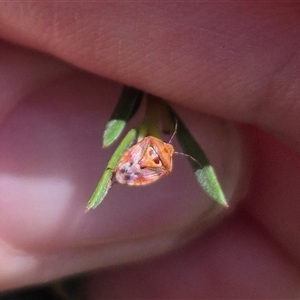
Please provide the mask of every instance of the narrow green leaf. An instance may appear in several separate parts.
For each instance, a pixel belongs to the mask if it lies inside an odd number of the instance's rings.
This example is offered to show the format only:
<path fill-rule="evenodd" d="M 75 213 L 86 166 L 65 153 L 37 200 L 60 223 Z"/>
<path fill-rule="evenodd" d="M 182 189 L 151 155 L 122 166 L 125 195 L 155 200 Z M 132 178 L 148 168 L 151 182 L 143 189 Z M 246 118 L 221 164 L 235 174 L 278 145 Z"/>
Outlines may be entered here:
<path fill-rule="evenodd" d="M 170 108 L 171 113 L 177 121 L 178 126 L 177 131 L 177 137 L 180 144 L 184 153 L 189 155 L 195 159 L 188 158 L 190 164 L 193 170 L 198 182 L 202 187 L 207 194 L 219 203 L 227 207 L 228 205 L 224 194 L 218 180 L 215 172 L 209 161 L 206 156 L 203 150 L 194 138 L 190 132 L 176 113 Z"/>
<path fill-rule="evenodd" d="M 156 123 L 158 128 L 158 124 L 160 125 L 161 129 L 162 132 L 166 134 L 173 134 L 175 125 L 174 120 L 175 122 L 174 117 L 170 115 L 169 105 L 166 102 L 166 101 L 159 97 L 150 94 L 146 94 L 146 98 L 147 102 L 146 111 L 148 119 L 152 119 L 154 124 L 155 123 Z M 157 136 L 153 134 L 150 134 L 156 137 L 161 139 L 161 135 L 160 134 Z"/>
<path fill-rule="evenodd" d="M 140 105 L 141 101 L 143 97 L 143 92 L 134 88 L 125 86 L 122 91 L 121 95 L 112 115 L 106 126 L 103 137 L 103 147 L 107 147 L 113 143 L 121 134 L 126 124 L 133 116 L 136 112 Z"/>
<path fill-rule="evenodd" d="M 137 130 L 138 129 L 134 128 L 129 131 L 115 151 L 108 163 L 108 164 L 92 196 L 88 202 L 86 207 L 86 211 L 91 209 L 95 209 L 101 202 L 105 197 L 112 183 L 111 181 L 113 176 L 114 169 L 115 169 L 123 153 L 131 146 L 137 135 Z"/>
<path fill-rule="evenodd" d="M 203 167 L 203 169 L 194 170 L 195 174 L 196 177 L 199 183 L 202 187 L 205 192 L 215 200 L 219 203 L 227 207 L 228 207 L 228 204 L 226 200 L 225 196 L 217 178 L 216 174 L 213 167 L 210 165 L 208 165 Z"/>

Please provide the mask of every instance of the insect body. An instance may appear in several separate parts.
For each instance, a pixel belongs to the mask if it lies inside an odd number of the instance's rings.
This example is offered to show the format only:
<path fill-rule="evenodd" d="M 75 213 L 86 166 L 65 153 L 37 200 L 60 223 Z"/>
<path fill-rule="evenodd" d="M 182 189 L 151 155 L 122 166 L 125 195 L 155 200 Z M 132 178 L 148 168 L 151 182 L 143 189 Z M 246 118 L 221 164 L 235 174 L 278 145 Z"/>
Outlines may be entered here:
<path fill-rule="evenodd" d="M 114 180 L 122 184 L 125 184 L 133 186 L 145 185 L 150 184 L 167 175 L 172 171 L 172 157 L 174 153 L 174 147 L 169 143 L 164 142 L 152 136 L 148 136 L 124 152 L 114 172 Z"/>

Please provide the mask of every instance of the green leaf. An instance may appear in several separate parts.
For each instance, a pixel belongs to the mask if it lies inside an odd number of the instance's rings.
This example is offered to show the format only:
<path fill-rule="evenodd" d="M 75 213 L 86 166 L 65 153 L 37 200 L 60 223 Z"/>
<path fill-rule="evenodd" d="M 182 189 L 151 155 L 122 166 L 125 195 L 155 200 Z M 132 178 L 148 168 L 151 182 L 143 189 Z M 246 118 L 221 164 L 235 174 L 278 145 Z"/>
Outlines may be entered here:
<path fill-rule="evenodd" d="M 159 97 L 155 96 L 151 94 L 146 94 L 146 101 L 147 99 L 146 106 L 146 114 L 148 119 L 157 126 L 157 132 L 161 127 L 161 131 L 166 134 L 171 134 L 174 132 L 175 122 L 174 116 L 171 116 L 170 113 L 169 106 L 166 102 L 166 101 Z M 158 134 L 150 134 L 156 137 L 161 139 L 161 135 L 160 133 Z"/>
<path fill-rule="evenodd" d="M 112 183 L 112 179 L 114 171 L 123 153 L 131 146 L 137 135 L 137 129 L 133 127 L 127 134 L 121 142 L 110 159 L 106 168 L 92 196 L 88 202 L 86 207 L 86 211 L 91 209 L 95 209 L 102 201 L 105 197 Z"/>
<path fill-rule="evenodd" d="M 206 156 L 203 150 L 194 138 L 190 132 L 176 113 L 169 107 L 171 113 L 174 117 L 177 122 L 178 126 L 177 131 L 177 138 L 181 146 L 184 153 L 194 158 L 194 159 L 188 157 L 188 160 L 193 170 L 198 182 L 207 194 L 219 203 L 227 207 L 228 205 L 224 194 L 218 180 L 215 172 L 209 161 Z"/>
<path fill-rule="evenodd" d="M 103 147 L 107 147 L 113 143 L 121 134 L 126 124 L 133 116 L 136 112 L 140 105 L 141 101 L 143 97 L 143 92 L 134 88 L 125 86 L 122 91 L 120 98 L 118 102 L 110 119 L 106 125 L 105 131 L 103 137 Z"/>

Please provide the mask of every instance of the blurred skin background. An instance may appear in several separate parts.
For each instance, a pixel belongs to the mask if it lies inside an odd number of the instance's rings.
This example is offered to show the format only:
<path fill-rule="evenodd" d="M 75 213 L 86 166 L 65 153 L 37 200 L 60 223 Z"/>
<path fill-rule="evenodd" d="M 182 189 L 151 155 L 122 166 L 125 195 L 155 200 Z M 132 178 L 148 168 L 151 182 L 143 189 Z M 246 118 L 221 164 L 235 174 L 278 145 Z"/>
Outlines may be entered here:
<path fill-rule="evenodd" d="M 299 270 L 300 236 L 299 232 L 300 126 L 300 56 L 299 52 L 300 5 L 296 3 L 68 3 L 49 2 L 44 3 L 0 3 L 0 102 L 0 290 L 5 291 L 42 283 L 83 272 L 88 275 L 84 287 L 88 299 L 133 298 L 293 298 L 299 297 Z M 96 211 L 84 215 L 84 208 L 111 153 L 101 149 L 101 135 L 124 83 L 168 100 L 181 115 L 207 152 L 216 169 L 232 207 L 224 218 L 202 236 L 203 230 L 220 218 L 212 214 L 207 222 L 202 221 L 211 202 L 193 183 L 193 176 L 184 162 L 176 159 L 173 176 L 148 188 L 134 189 L 119 186 L 110 191 L 110 195 Z M 195 239 L 181 247 L 192 235 Z"/>

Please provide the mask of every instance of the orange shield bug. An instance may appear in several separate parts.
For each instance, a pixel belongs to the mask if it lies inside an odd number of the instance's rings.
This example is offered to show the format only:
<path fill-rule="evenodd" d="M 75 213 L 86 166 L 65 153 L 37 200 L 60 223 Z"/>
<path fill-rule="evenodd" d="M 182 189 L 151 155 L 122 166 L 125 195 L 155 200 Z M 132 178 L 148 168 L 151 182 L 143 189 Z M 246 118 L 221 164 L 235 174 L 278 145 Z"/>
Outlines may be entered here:
<path fill-rule="evenodd" d="M 172 171 L 172 157 L 174 153 L 174 147 L 169 143 L 164 142 L 152 136 L 145 137 L 139 142 L 126 151 L 124 152 L 114 172 L 114 180 L 120 183 L 135 186 L 150 184 L 167 175 Z"/>
<path fill-rule="evenodd" d="M 119 183 L 133 186 L 148 185 L 171 173 L 173 164 L 173 154 L 181 154 L 193 160 L 201 166 L 201 164 L 194 158 L 188 154 L 177 152 L 174 151 L 174 147 L 171 145 L 171 141 L 175 135 L 177 130 L 177 121 L 175 124 L 175 129 L 168 143 L 152 136 L 146 136 L 139 142 L 124 152 L 117 166 L 114 171 L 113 180 Z"/>

